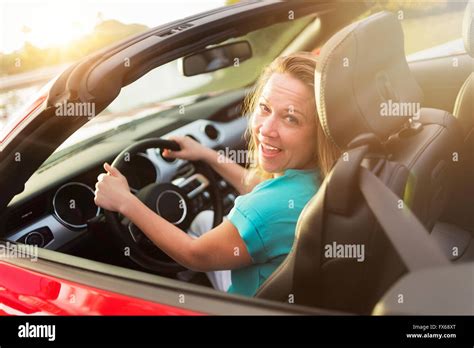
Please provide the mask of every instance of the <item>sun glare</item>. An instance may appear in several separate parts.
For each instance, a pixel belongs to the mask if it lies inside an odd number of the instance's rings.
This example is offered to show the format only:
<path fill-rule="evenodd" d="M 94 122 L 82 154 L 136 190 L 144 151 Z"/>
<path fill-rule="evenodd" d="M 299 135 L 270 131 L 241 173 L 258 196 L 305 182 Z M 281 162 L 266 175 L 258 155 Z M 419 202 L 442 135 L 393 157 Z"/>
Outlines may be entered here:
<path fill-rule="evenodd" d="M 86 17 L 78 18 L 78 10 L 80 13 L 80 8 L 75 8 L 71 9 L 71 6 L 65 6 L 61 5 L 39 10 L 44 11 L 48 14 L 31 17 L 23 25 L 31 31 L 27 33 L 22 32 L 25 36 L 25 40 L 30 42 L 36 46 L 43 48 L 58 45 L 63 45 L 68 43 L 83 36 L 92 30 L 93 23 Z"/>
<path fill-rule="evenodd" d="M 19 4 L 5 2 L 1 4 L 4 8 L 6 13 L 5 24 L 8 32 L 8 36 L 4 37 L 7 47 L 2 48 L 7 52 L 21 48 L 23 42 L 28 42 L 37 47 L 43 48 L 68 44 L 92 31 L 94 26 L 99 21 L 96 13 L 87 12 L 87 6 L 81 6 L 80 2 L 76 1 L 44 1 L 40 3 L 34 2 L 27 4 L 21 13 L 21 17 L 14 20 L 11 17 L 15 16 Z M 17 44 L 15 45 L 8 45 L 9 42 Z"/>
<path fill-rule="evenodd" d="M 90 31 L 90 28 L 85 29 L 84 25 L 78 22 L 69 22 L 63 19 L 56 21 L 53 23 L 38 23 L 40 19 L 36 23 L 32 23 L 32 26 L 31 34 L 27 40 L 36 46 L 43 48 L 48 47 L 68 44 L 74 40 L 78 39 L 86 34 Z"/>

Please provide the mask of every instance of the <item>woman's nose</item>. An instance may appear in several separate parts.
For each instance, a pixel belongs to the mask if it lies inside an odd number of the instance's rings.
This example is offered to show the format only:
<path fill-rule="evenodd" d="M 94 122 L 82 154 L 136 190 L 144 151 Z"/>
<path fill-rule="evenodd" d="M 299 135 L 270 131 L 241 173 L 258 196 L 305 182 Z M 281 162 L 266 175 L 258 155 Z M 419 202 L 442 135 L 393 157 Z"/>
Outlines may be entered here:
<path fill-rule="evenodd" d="M 272 116 L 268 116 L 262 121 L 261 125 L 260 130 L 261 135 L 267 137 L 276 137 L 278 133 L 277 132 L 277 120 L 275 115 L 270 115 Z"/>

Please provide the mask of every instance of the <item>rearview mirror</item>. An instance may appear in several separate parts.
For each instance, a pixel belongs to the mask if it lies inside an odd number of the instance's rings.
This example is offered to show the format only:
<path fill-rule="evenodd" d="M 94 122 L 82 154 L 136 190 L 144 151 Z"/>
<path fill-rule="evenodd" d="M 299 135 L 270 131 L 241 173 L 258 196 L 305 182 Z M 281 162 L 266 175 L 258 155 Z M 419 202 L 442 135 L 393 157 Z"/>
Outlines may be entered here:
<path fill-rule="evenodd" d="M 193 76 L 214 71 L 240 63 L 252 57 L 252 52 L 250 44 L 246 41 L 239 41 L 220 46 L 209 48 L 183 58 L 182 63 L 182 71 L 184 76 Z"/>

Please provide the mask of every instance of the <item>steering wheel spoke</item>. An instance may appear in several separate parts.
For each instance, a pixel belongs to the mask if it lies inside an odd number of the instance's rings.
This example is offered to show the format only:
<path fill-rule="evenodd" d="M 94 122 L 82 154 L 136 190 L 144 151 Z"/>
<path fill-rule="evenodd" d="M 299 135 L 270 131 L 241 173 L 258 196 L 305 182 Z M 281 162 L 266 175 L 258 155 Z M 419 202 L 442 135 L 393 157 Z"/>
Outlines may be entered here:
<path fill-rule="evenodd" d="M 137 226 L 133 224 L 133 223 L 130 219 L 125 216 L 121 214 L 117 214 L 120 221 L 120 225 L 122 226 L 122 229 L 128 231 L 133 241 L 137 244 L 138 244 L 143 240 L 144 236 Z"/>
<path fill-rule="evenodd" d="M 127 227 L 128 230 L 133 240 L 136 244 L 140 244 L 144 239 L 145 237 L 141 231 L 130 221 Z"/>
<path fill-rule="evenodd" d="M 121 214 L 119 214 L 119 218 L 122 226 L 125 226 L 123 227 L 128 228 L 128 226 L 131 222 L 131 220 L 130 220 L 125 216 Z"/>

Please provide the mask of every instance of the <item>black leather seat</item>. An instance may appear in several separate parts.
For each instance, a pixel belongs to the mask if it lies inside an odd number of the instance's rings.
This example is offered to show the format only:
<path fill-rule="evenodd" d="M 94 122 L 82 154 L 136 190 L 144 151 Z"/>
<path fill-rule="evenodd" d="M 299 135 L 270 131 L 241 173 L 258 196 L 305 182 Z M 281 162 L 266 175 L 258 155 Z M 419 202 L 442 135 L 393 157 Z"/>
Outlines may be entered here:
<path fill-rule="evenodd" d="M 472 213 L 472 206 L 474 203 L 474 60 L 471 66 L 472 71 L 463 84 L 457 96 L 453 113 L 458 120 L 463 132 L 463 147 L 460 155 L 460 159 L 463 165 L 458 174 L 457 186 L 453 198 L 458 204 L 450 208 L 447 214 L 447 219 L 451 224 L 455 224 L 474 233 L 474 216 Z M 474 58 L 474 1 L 470 0 L 466 8 L 462 26 L 463 41 L 467 53 Z"/>
<path fill-rule="evenodd" d="M 333 36 L 323 47 L 315 76 L 315 92 L 319 117 L 327 136 L 343 151 L 354 147 L 362 142 L 370 143 L 370 152 L 364 155 L 362 164 L 380 178 L 400 199 L 401 210 L 407 205 L 429 231 L 439 217 L 449 196 L 453 166 L 452 156 L 460 147 L 460 129 L 455 118 L 446 111 L 431 109 L 415 110 L 422 98 L 422 92 L 411 74 L 405 58 L 402 27 L 394 14 L 381 12 L 346 27 Z M 280 301 L 368 314 L 378 299 L 407 269 L 370 211 L 358 187 L 359 159 L 347 156 L 350 152 L 343 154 L 316 194 L 305 207 L 298 221 L 293 249 L 282 264 L 260 288 L 255 296 Z M 325 252 L 336 246 L 358 246 L 364 250 L 363 260 L 349 257 L 332 257 Z M 383 107 L 395 105 L 413 107 L 410 116 L 398 116 L 394 107 L 390 116 L 384 116 Z M 357 166 L 350 165 L 352 160 Z"/>

